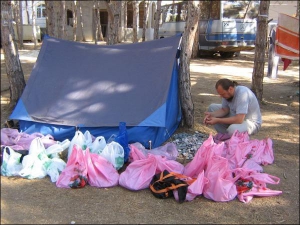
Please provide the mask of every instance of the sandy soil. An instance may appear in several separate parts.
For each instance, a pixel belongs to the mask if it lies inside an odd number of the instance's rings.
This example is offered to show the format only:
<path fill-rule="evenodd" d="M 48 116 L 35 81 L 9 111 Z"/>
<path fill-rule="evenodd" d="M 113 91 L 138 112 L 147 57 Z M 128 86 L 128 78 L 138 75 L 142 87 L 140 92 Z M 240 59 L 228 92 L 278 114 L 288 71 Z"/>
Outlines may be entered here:
<path fill-rule="evenodd" d="M 134 192 L 120 187 L 106 188 L 102 189 L 88 186 L 82 189 L 65 189 L 57 188 L 48 177 L 38 180 L 28 180 L 17 177 L 1 177 L 1 224 L 38 224 L 42 223 L 63 224 L 87 224 L 91 223 L 98 224 L 110 223 L 137 224 L 206 224 L 210 223 L 239 224 L 299 224 L 299 66 L 298 62 L 294 62 L 287 70 L 283 72 L 283 66 L 281 62 L 277 79 L 264 78 L 264 100 L 261 106 L 264 121 L 261 131 L 250 138 L 255 139 L 263 139 L 268 137 L 272 139 L 275 158 L 274 163 L 264 167 L 264 171 L 281 179 L 279 185 L 267 185 L 271 189 L 284 191 L 282 195 L 271 197 L 255 197 L 247 204 L 243 203 L 236 199 L 229 202 L 215 202 L 200 196 L 192 201 L 180 204 L 172 198 L 163 200 L 155 198 L 148 189 Z M 217 56 L 210 58 L 201 58 L 193 59 L 191 63 L 191 73 L 192 91 L 195 108 L 195 125 L 194 130 L 186 130 L 179 128 L 177 132 L 185 131 L 190 132 L 197 130 L 206 134 L 215 133 L 214 129 L 202 125 L 203 115 L 210 103 L 221 101 L 214 89 L 214 85 L 217 80 L 224 77 L 236 80 L 240 83 L 251 87 L 254 52 L 243 52 L 240 56 L 225 60 Z M 10 113 L 7 109 L 6 101 L 9 95 L 4 61 L 1 57 L 1 129 Z M 35 62 L 34 51 L 20 51 L 20 57 L 25 77 L 28 78 Z M 266 75 L 267 63 L 265 69 Z"/>

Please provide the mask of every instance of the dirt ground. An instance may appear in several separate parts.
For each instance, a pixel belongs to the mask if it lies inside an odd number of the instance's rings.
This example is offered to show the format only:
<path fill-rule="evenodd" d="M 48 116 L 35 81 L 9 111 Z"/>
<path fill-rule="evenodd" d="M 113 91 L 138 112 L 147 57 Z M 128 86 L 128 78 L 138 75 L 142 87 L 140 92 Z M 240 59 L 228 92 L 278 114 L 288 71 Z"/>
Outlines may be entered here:
<path fill-rule="evenodd" d="M 137 191 L 131 191 L 118 186 L 110 188 L 98 188 L 87 186 L 81 189 L 66 189 L 58 188 L 51 181 L 49 177 L 43 179 L 29 180 L 17 177 L 1 177 L 1 224 L 68 224 L 72 223 L 81 224 L 208 224 L 299 224 L 299 62 L 294 62 L 284 72 L 282 62 L 280 62 L 277 79 L 264 78 L 263 89 L 263 96 L 264 100 L 261 106 L 263 118 L 263 124 L 259 133 L 250 138 L 255 139 L 263 139 L 268 137 L 272 139 L 275 159 L 273 165 L 263 166 L 265 172 L 280 178 L 280 183 L 276 185 L 266 185 L 271 189 L 284 191 L 282 195 L 270 197 L 255 197 L 247 204 L 241 202 L 237 199 L 227 202 L 215 202 L 200 196 L 190 202 L 178 203 L 174 198 L 164 199 L 156 199 L 148 189 Z M 186 131 L 190 132 L 199 131 L 206 134 L 215 133 L 214 129 L 202 125 L 203 115 L 210 103 L 215 102 L 220 102 L 220 98 L 215 91 L 214 84 L 220 78 L 229 78 L 249 87 L 251 86 L 254 56 L 254 52 L 242 52 L 240 56 L 225 60 L 217 56 L 210 58 L 199 58 L 191 60 L 191 77 L 193 100 L 195 107 L 195 125 L 194 130 L 184 130 L 180 128 L 176 132 Z M 4 61 L 1 57 L 1 129 L 10 113 L 7 109 L 7 99 L 9 95 Z M 19 52 L 24 74 L 27 80 L 35 63 L 35 58 L 30 58 L 32 52 L 23 50 Z M 266 62 L 265 75 L 267 70 Z"/>

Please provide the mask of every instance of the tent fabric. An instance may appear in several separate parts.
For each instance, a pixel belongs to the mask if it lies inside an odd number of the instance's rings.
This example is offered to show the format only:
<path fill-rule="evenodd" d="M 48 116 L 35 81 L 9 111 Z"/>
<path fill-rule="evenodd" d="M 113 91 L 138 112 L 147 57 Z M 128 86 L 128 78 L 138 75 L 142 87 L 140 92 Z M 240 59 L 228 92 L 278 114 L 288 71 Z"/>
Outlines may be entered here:
<path fill-rule="evenodd" d="M 19 120 L 20 130 L 28 133 L 39 132 L 45 134 L 51 134 L 57 140 L 63 140 L 67 138 L 72 138 L 76 129 L 88 130 L 95 136 L 103 136 L 108 138 L 113 134 L 118 133 L 119 122 L 125 122 L 128 130 L 129 141 L 141 143 L 148 147 L 150 140 L 153 147 L 157 147 L 170 137 L 177 128 L 181 118 L 181 113 L 178 92 L 178 66 L 176 58 L 181 35 L 176 35 L 172 37 L 139 43 L 113 45 L 109 46 L 88 44 L 58 39 L 51 37 L 45 37 L 35 65 L 22 95 L 9 119 Z"/>
<path fill-rule="evenodd" d="M 299 18 L 294 17 L 281 13 L 279 13 L 278 21 L 278 25 L 276 31 L 275 47 L 275 51 L 276 55 L 281 57 L 281 58 L 293 60 L 298 60 L 299 58 Z"/>

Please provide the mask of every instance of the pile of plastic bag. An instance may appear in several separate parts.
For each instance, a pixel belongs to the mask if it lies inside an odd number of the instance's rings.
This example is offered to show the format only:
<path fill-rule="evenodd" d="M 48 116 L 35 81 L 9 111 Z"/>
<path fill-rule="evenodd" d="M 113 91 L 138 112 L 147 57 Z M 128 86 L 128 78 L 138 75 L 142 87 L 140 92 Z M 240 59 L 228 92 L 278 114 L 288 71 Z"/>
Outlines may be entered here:
<path fill-rule="evenodd" d="M 20 176 L 28 179 L 43 178 L 48 175 L 58 188 L 81 188 L 87 185 L 101 188 L 119 185 L 129 190 L 136 191 L 149 188 L 152 178 L 156 175 L 165 171 L 181 174 L 189 181 L 185 201 L 190 201 L 201 195 L 214 201 L 230 201 L 237 197 L 240 201 L 247 203 L 255 196 L 271 196 L 278 195 L 283 192 L 267 188 L 267 184 L 279 184 L 279 178 L 263 172 L 263 166 L 273 163 L 274 159 L 272 144 L 272 140 L 268 138 L 261 140 L 250 140 L 247 132 L 241 133 L 237 131 L 229 138 L 225 140 L 217 140 L 217 136 L 210 135 L 197 151 L 192 161 L 184 165 L 176 161 L 178 154 L 176 145 L 170 142 L 160 147 L 149 150 L 139 143 L 128 144 L 126 134 L 120 135 L 106 141 L 103 136 L 95 137 L 88 132 L 76 131 L 71 141 L 67 139 L 62 142 L 55 141 L 50 135 L 18 133 L 15 129 L 3 128 L 1 132 L 1 146 L 3 150 L 1 172 L 2 176 Z M 175 188 L 172 193 L 178 202 L 178 192 Z M 129 163 L 122 172 L 118 173 L 127 160 Z M 67 154 L 67 160 L 62 159 L 62 152 Z M 20 152 L 28 149 L 28 153 Z"/>

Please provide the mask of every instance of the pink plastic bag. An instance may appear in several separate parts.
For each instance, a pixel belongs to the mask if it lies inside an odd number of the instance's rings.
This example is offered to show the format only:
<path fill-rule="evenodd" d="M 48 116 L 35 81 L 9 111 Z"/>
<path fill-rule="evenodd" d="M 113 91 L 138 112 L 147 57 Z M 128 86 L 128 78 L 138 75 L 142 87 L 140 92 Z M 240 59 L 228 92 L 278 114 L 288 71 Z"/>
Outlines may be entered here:
<path fill-rule="evenodd" d="M 246 203 L 250 202 L 253 198 L 254 196 L 267 197 L 274 196 L 282 194 L 282 191 L 274 190 L 272 190 L 268 188 L 261 188 L 253 187 L 250 191 L 241 193 L 242 194 L 238 194 L 238 199 L 242 202 Z"/>
<path fill-rule="evenodd" d="M 233 178 L 232 172 L 229 169 L 228 165 L 228 161 L 226 158 L 216 155 L 214 155 L 208 163 L 207 169 L 205 171 L 205 177 L 207 177 L 209 181 L 204 187 L 203 190 L 203 195 L 207 198 L 216 201 L 223 201 L 221 202 L 233 200 L 236 197 L 237 193 L 235 182 L 237 178 Z"/>
<path fill-rule="evenodd" d="M 90 153 L 90 151 L 88 147 L 85 151 L 85 157 L 87 165 L 87 180 L 89 185 L 92 186 L 103 188 L 104 187 L 110 187 L 118 185 L 119 175 L 118 171 L 115 168 L 110 162 L 101 156 L 96 153 Z"/>
<path fill-rule="evenodd" d="M 265 165 L 272 164 L 274 160 L 274 157 L 272 145 L 272 140 L 269 138 L 265 138 L 267 139 L 259 140 L 251 140 L 252 148 L 253 159 L 260 164 Z"/>
<path fill-rule="evenodd" d="M 251 155 L 252 144 L 251 146 L 250 142 L 246 141 L 247 142 L 243 142 L 235 144 L 235 149 L 234 151 L 232 150 L 227 155 L 223 156 L 228 159 L 229 168 L 232 169 L 238 168 L 243 166 L 249 158 L 253 157 Z M 229 148 L 231 149 L 233 148 Z"/>
<path fill-rule="evenodd" d="M 139 160 L 134 161 L 128 165 L 124 172 L 121 173 L 119 179 L 119 185 L 130 190 L 135 190 L 133 191 L 149 188 L 150 183 L 152 179 L 155 174 L 157 166 L 157 161 L 155 157 L 150 155 L 147 158 Z"/>
<path fill-rule="evenodd" d="M 245 179 L 255 182 L 253 183 L 259 187 L 264 188 L 268 185 L 266 184 L 279 184 L 280 180 L 281 179 L 275 176 L 265 173 L 261 173 L 253 170 L 249 170 L 241 168 L 240 168 L 234 171 L 235 175 L 243 179 Z"/>
<path fill-rule="evenodd" d="M 75 143 L 73 146 L 72 152 L 67 162 L 67 164 L 65 168 L 59 176 L 57 182 L 56 181 L 56 186 L 62 188 L 81 188 L 85 186 L 87 182 L 87 167 L 85 158 L 83 150 L 78 146 Z"/>
<path fill-rule="evenodd" d="M 247 203 L 252 200 L 253 196 L 271 196 L 278 195 L 282 193 L 282 191 L 272 190 L 268 188 L 267 189 L 267 184 L 279 184 L 280 180 L 278 177 L 270 175 L 266 173 L 260 173 L 256 171 L 244 169 L 245 168 L 239 168 L 233 171 L 238 180 L 236 181 L 238 192 L 238 199 L 243 202 Z M 244 182 L 247 181 L 248 185 L 243 187 L 243 182 Z"/>
<path fill-rule="evenodd" d="M 259 172 L 263 172 L 263 170 L 262 166 L 259 165 L 256 161 L 251 158 L 249 159 L 247 159 L 244 163 L 241 168 L 243 168 L 247 170 L 251 170 Z"/>
<path fill-rule="evenodd" d="M 237 145 L 240 143 L 248 142 L 250 140 L 249 136 L 247 132 L 240 132 L 237 130 L 232 134 L 231 138 L 225 141 L 225 150 L 226 154 L 224 155 L 233 155 L 235 154 Z M 223 155 L 222 155 L 223 157 L 225 156 Z"/>
<path fill-rule="evenodd" d="M 214 154 L 220 155 L 223 151 L 224 147 L 224 142 L 221 142 L 218 144 L 215 143 L 211 134 L 208 139 L 205 141 L 203 143 L 198 150 L 195 155 L 192 161 L 191 161 L 185 166 L 183 174 L 194 178 L 198 177 L 199 173 L 206 169 L 207 164 L 211 158 Z"/>
<path fill-rule="evenodd" d="M 191 201 L 195 198 L 203 193 L 203 191 L 204 185 L 208 183 L 209 182 L 208 180 L 204 175 L 204 171 L 202 171 L 198 176 L 196 180 L 190 184 L 189 184 L 187 192 L 185 201 Z M 173 194 L 176 201 L 179 201 L 178 191 L 175 189 L 174 191 L 173 189 Z M 192 179 L 191 177 L 190 179 Z"/>
<path fill-rule="evenodd" d="M 176 172 L 177 173 L 182 174 L 184 170 L 184 165 L 176 161 L 167 159 L 163 156 L 159 155 L 153 155 L 157 161 L 157 165 L 155 174 L 163 172 L 165 170 L 172 172 Z"/>
<path fill-rule="evenodd" d="M 156 148 L 150 149 L 152 150 L 147 150 L 148 154 L 158 155 L 163 156 L 170 160 L 176 160 L 178 155 L 178 152 L 177 147 L 175 143 L 174 143 L 169 142 L 164 145 L 160 146 Z"/>
<path fill-rule="evenodd" d="M 133 161 L 147 158 L 147 154 L 146 150 L 143 150 L 143 148 L 142 144 L 141 144 L 137 142 L 138 143 L 134 143 L 129 145 L 130 149 L 129 156 L 129 162 L 133 162 Z"/>
<path fill-rule="evenodd" d="M 134 148 L 134 152 L 130 154 L 131 160 L 133 161 L 137 159 L 141 159 L 147 157 L 149 154 L 162 156 L 170 160 L 176 160 L 178 155 L 178 152 L 176 144 L 172 143 L 169 142 L 164 145 L 158 147 L 150 150 L 146 149 L 141 143 L 137 142 L 130 145 L 130 148 Z"/>

